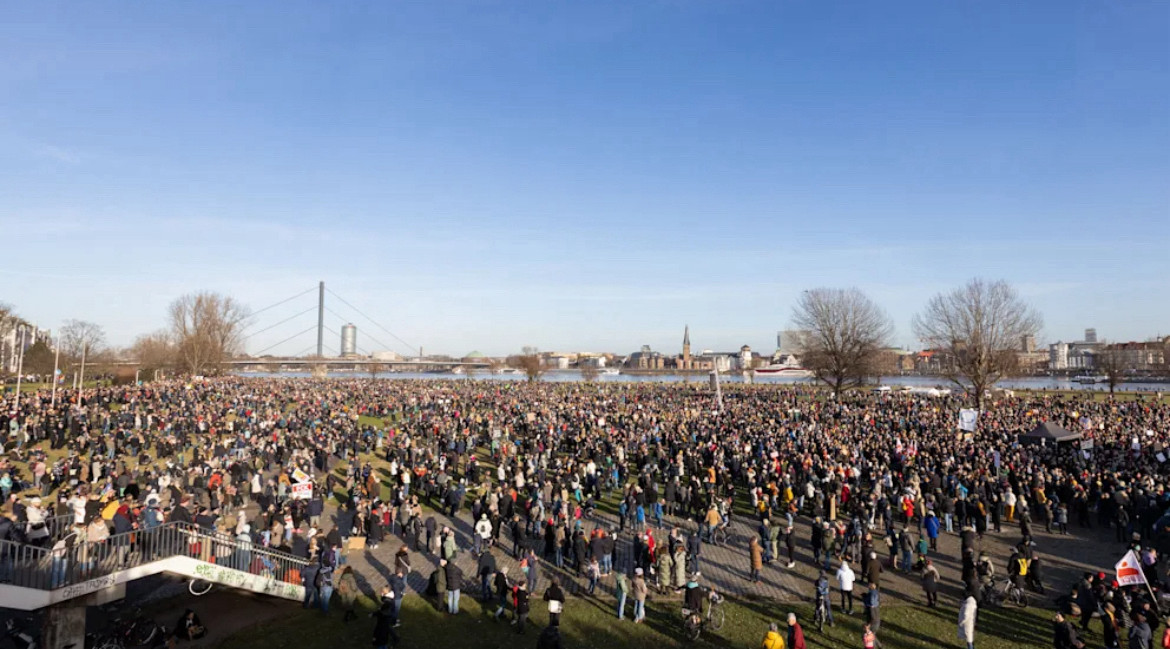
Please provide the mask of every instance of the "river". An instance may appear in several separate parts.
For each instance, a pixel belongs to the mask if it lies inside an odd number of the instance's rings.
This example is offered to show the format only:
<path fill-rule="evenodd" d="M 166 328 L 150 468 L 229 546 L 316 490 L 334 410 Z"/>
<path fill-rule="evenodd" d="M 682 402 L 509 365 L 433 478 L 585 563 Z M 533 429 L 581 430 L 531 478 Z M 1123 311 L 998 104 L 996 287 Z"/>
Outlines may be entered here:
<path fill-rule="evenodd" d="M 1065 379 L 1046 377 L 1023 377 L 1002 380 L 997 387 L 1009 389 L 1046 390 L 1107 391 L 1109 386 L 1102 384 L 1082 384 Z M 469 377 L 465 374 L 404 372 L 385 372 L 378 375 L 379 380 L 465 380 L 469 378 L 504 381 L 523 381 L 526 377 L 522 374 L 493 374 L 483 371 Z M 682 375 L 672 374 L 632 375 L 600 375 L 596 381 L 603 383 L 653 383 L 708 382 L 707 375 Z M 895 376 L 882 378 L 876 385 L 955 388 L 954 384 L 942 377 L 924 376 Z M 1170 392 L 1170 383 L 1137 382 L 1119 384 L 1116 390 L 1127 392 Z M 583 379 L 579 372 L 571 370 L 553 370 L 545 373 L 540 380 L 554 382 L 578 382 Z M 755 377 L 754 384 L 782 384 L 795 385 L 816 383 L 813 379 L 769 377 Z M 239 372 L 238 376 L 251 377 L 310 377 L 309 372 Z M 327 376 L 331 378 L 368 378 L 367 372 L 333 371 Z M 743 383 L 744 379 L 739 372 L 721 373 L 721 381 L 728 383 Z"/>

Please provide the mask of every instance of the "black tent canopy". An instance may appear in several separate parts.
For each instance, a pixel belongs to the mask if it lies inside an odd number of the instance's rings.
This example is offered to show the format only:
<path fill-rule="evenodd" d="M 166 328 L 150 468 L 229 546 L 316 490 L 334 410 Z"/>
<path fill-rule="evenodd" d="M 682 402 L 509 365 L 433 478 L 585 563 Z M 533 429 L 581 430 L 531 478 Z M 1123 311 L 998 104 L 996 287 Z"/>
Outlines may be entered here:
<path fill-rule="evenodd" d="M 1030 442 L 1034 443 L 1047 442 L 1057 443 L 1064 442 L 1070 442 L 1079 440 L 1083 437 L 1083 433 L 1070 431 L 1062 426 L 1049 422 L 1043 422 L 1031 431 L 1020 436 L 1020 441 L 1025 443 Z"/>

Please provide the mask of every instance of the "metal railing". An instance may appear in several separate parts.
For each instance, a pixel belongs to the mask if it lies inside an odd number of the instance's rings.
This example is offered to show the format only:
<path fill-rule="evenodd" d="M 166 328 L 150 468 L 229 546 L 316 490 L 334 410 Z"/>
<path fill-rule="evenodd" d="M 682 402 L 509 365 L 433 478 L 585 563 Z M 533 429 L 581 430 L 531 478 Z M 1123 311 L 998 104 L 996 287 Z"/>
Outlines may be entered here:
<path fill-rule="evenodd" d="M 300 573 L 307 563 L 306 559 L 237 540 L 233 537 L 185 523 L 171 522 L 149 530 L 139 530 L 113 535 L 101 542 L 90 543 L 81 535 L 59 539 L 53 547 L 47 548 L 0 540 L 0 582 L 40 590 L 55 590 L 107 576 L 170 557 L 183 556 L 295 586 L 301 586 Z"/>

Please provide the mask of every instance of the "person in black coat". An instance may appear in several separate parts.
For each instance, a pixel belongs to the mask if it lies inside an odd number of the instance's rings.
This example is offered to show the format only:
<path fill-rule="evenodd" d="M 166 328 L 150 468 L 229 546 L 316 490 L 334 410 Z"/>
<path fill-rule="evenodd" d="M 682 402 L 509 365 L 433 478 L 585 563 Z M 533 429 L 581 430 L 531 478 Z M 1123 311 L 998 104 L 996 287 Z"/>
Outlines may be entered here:
<path fill-rule="evenodd" d="M 491 550 L 489 549 L 481 554 L 478 559 L 477 572 L 480 577 L 481 583 L 481 601 L 488 602 L 491 598 L 491 578 L 498 571 L 497 562 Z"/>
<path fill-rule="evenodd" d="M 389 645 L 397 646 L 399 638 L 395 630 L 397 622 L 396 609 L 394 603 L 394 594 L 387 586 L 383 591 L 379 609 L 370 615 L 375 618 L 375 624 L 373 632 L 373 644 L 376 649 L 385 649 Z"/>

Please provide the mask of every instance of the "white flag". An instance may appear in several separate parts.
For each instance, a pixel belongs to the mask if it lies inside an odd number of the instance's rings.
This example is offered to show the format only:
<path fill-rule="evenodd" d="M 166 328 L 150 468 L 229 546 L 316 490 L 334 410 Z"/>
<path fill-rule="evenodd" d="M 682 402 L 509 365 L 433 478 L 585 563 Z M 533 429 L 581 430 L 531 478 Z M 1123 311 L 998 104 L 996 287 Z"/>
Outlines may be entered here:
<path fill-rule="evenodd" d="M 1115 566 L 1116 578 L 1119 585 L 1123 586 L 1145 584 L 1147 583 L 1144 573 L 1141 568 L 1140 560 L 1134 551 L 1130 550 L 1126 554 Z"/>
<path fill-rule="evenodd" d="M 974 409 L 961 409 L 959 415 L 959 426 L 960 430 L 971 432 L 975 432 L 978 413 L 978 411 Z"/>

